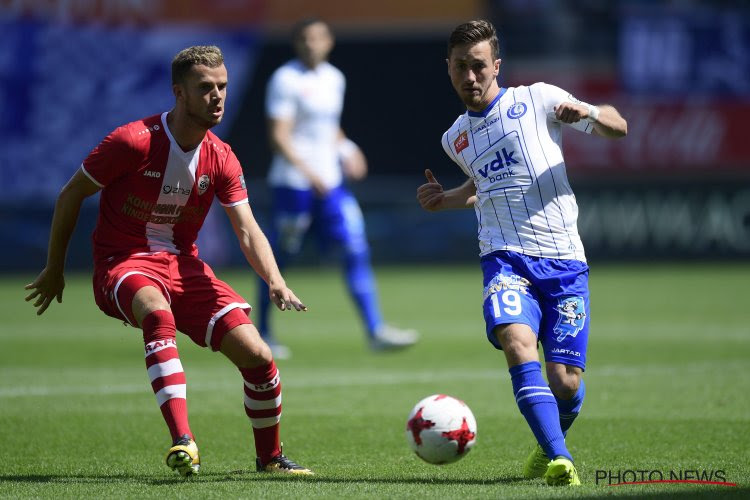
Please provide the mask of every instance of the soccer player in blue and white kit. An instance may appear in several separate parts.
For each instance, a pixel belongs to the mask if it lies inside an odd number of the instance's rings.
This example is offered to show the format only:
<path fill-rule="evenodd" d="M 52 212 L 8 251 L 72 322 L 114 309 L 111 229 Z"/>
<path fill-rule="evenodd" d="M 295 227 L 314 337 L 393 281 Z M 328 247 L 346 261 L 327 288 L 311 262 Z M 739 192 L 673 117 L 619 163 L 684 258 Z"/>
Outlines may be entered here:
<path fill-rule="evenodd" d="M 371 347 L 376 350 L 406 347 L 416 343 L 417 333 L 412 330 L 402 330 L 384 323 L 380 312 L 362 214 L 357 201 L 344 184 L 344 175 L 357 181 L 366 175 L 367 165 L 361 150 L 345 136 L 340 126 L 346 80 L 342 72 L 326 61 L 333 46 L 333 36 L 327 24 L 315 18 L 300 21 L 293 31 L 293 44 L 297 57 L 278 68 L 271 77 L 267 89 L 266 106 L 271 144 L 275 152 L 268 179 L 273 191 L 273 218 L 270 239 L 279 265 L 283 266 L 298 251 L 309 228 L 315 227 L 326 245 L 333 243 L 342 254 L 347 286 L 364 324 Z M 266 283 L 260 280 L 258 328 L 277 358 L 289 357 L 289 349 L 275 342 L 271 333 L 269 313 L 271 308 Z"/>
<path fill-rule="evenodd" d="M 425 172 L 428 182 L 419 187 L 416 195 L 422 207 L 429 211 L 473 207 L 477 215 L 480 258 L 484 284 L 483 307 L 488 340 L 505 354 L 517 403 L 538 443 L 524 464 L 523 473 L 526 478 L 544 477 L 549 485 L 580 485 L 580 481 L 564 437 L 580 411 L 586 389 L 581 376 L 585 367 L 590 318 L 587 263 L 577 228 L 577 204 L 566 175 L 561 143 L 563 126 L 605 137 L 616 138 L 627 134 L 627 124 L 614 107 L 607 105 L 594 106 L 578 100 L 560 88 L 544 83 L 502 89 L 497 82 L 500 64 L 498 39 L 493 25 L 482 19 L 457 26 L 449 38 L 447 62 L 452 85 L 467 108 L 442 137 L 442 148 L 470 179 L 458 187 L 445 191 L 428 168 Z M 542 345 L 549 384 L 543 378 L 537 343 Z"/>

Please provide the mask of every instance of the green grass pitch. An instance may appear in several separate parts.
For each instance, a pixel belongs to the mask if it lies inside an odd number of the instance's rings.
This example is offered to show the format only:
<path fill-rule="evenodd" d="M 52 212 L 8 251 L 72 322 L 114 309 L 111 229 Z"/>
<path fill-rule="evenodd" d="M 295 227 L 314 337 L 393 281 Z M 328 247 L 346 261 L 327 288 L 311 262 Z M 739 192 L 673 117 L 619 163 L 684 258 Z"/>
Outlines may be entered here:
<path fill-rule="evenodd" d="M 519 470 L 533 439 L 514 402 L 504 358 L 485 341 L 480 305 L 481 277 L 477 266 L 377 268 L 382 306 L 390 323 L 420 329 L 424 340 L 412 350 L 391 354 L 370 354 L 337 270 L 289 270 L 287 282 L 311 308 L 307 313 L 275 312 L 279 336 L 295 351 L 292 360 L 278 362 L 284 387 L 282 437 L 287 455 L 318 473 L 310 479 L 277 478 L 255 473 L 251 431 L 243 410 L 240 376 L 221 355 L 197 348 L 186 337 L 178 337 L 187 378 L 191 424 L 201 450 L 203 465 L 201 477 L 184 482 L 162 464 L 170 440 L 145 374 L 140 332 L 102 315 L 94 304 L 88 275 L 69 275 L 63 305 L 54 303 L 44 316 L 36 317 L 22 289 L 32 275 L 3 277 L 0 289 L 0 497 L 401 498 L 691 497 L 750 496 L 750 303 L 750 264 L 607 265 L 594 263 L 591 276 L 592 318 L 585 407 L 567 438 L 584 485 L 577 489 L 551 489 L 538 480 L 522 480 Z M 408 450 L 404 434 L 406 417 L 414 402 L 432 393 L 446 393 L 467 401 L 478 421 L 478 442 L 470 454 L 458 463 L 441 467 L 424 464 Z M 596 471 L 724 471 L 724 478 L 738 487 L 689 484 L 610 485 L 596 481 Z M 254 276 L 250 271 L 218 273 L 254 303 Z"/>

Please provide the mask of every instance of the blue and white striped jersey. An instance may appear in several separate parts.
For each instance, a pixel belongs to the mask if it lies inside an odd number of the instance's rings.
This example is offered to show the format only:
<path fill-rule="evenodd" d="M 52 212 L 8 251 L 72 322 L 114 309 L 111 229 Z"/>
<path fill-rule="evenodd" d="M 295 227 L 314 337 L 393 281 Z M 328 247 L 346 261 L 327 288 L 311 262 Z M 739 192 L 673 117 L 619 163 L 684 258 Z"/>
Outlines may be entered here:
<path fill-rule="evenodd" d="M 567 92 L 555 86 L 543 83 L 536 83 L 530 86 L 503 88 L 493 102 L 482 113 L 469 111 L 460 116 L 443 135 L 442 144 L 445 151 L 474 182 L 477 192 L 476 210 L 480 256 L 499 250 L 506 250 L 543 258 L 585 260 L 585 254 L 577 228 L 578 207 L 567 177 L 562 151 L 562 123 L 555 119 L 553 108 L 564 101 L 580 102 Z M 584 119 L 568 126 L 590 134 L 594 126 Z"/>

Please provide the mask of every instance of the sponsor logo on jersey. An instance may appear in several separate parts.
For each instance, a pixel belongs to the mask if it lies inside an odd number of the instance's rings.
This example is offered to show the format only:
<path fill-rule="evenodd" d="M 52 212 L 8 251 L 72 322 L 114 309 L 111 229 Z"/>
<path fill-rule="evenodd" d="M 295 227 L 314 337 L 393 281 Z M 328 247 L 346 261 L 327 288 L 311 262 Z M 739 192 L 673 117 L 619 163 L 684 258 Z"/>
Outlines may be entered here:
<path fill-rule="evenodd" d="M 526 113 L 527 108 L 526 104 L 522 102 L 518 102 L 512 106 L 507 110 L 507 114 L 508 118 L 514 119 L 518 119 Z"/>
<path fill-rule="evenodd" d="M 184 188 L 178 185 L 175 186 L 165 185 L 161 188 L 164 194 L 183 195 L 189 196 L 193 190 L 189 188 Z"/>
<path fill-rule="evenodd" d="M 490 178 L 491 181 L 499 180 L 516 174 L 512 169 L 508 170 L 496 175 L 494 173 L 511 166 L 519 163 L 520 162 L 513 157 L 516 152 L 515 150 L 508 151 L 504 146 L 500 151 L 495 151 L 495 159 L 488 163 L 485 163 L 482 167 L 478 169 L 479 174 L 486 178 Z"/>
<path fill-rule="evenodd" d="M 467 131 L 462 131 L 454 141 L 454 149 L 457 154 L 459 153 L 468 147 L 469 143 Z"/>
<path fill-rule="evenodd" d="M 155 171 L 146 170 L 144 173 L 144 176 L 152 178 L 160 178 L 161 176 L 161 172 Z"/>
<path fill-rule="evenodd" d="M 586 317 L 584 300 L 581 296 L 569 297 L 562 299 L 558 302 L 557 309 L 559 313 L 558 319 L 553 331 L 557 335 L 556 340 L 561 343 L 567 336 L 576 337 L 578 333 L 583 327 L 585 323 Z"/>
<path fill-rule="evenodd" d="M 245 180 L 244 175 L 240 174 L 238 177 L 239 181 L 241 185 L 242 189 L 246 189 L 246 184 Z"/>
<path fill-rule="evenodd" d="M 198 188 L 198 194 L 201 195 L 205 193 L 208 188 L 210 184 L 210 180 L 209 176 L 204 174 L 205 175 L 200 176 L 200 177 L 197 184 Z"/>

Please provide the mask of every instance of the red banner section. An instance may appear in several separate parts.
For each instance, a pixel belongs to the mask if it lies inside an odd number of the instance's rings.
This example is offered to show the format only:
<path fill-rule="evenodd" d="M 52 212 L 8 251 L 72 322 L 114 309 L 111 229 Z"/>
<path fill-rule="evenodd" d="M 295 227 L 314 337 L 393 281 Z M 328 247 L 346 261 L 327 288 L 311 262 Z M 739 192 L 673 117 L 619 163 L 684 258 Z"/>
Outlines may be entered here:
<path fill-rule="evenodd" d="M 620 173 L 676 173 L 705 170 L 734 171 L 750 169 L 750 140 L 747 136 L 750 102 L 699 102 L 653 103 L 642 101 L 629 101 L 621 98 L 613 103 L 628 121 L 628 136 L 620 140 L 609 140 L 596 137 L 590 138 L 572 131 L 567 131 L 564 138 L 564 145 L 566 162 L 570 170 L 597 170 L 608 173 L 615 169 Z"/>

